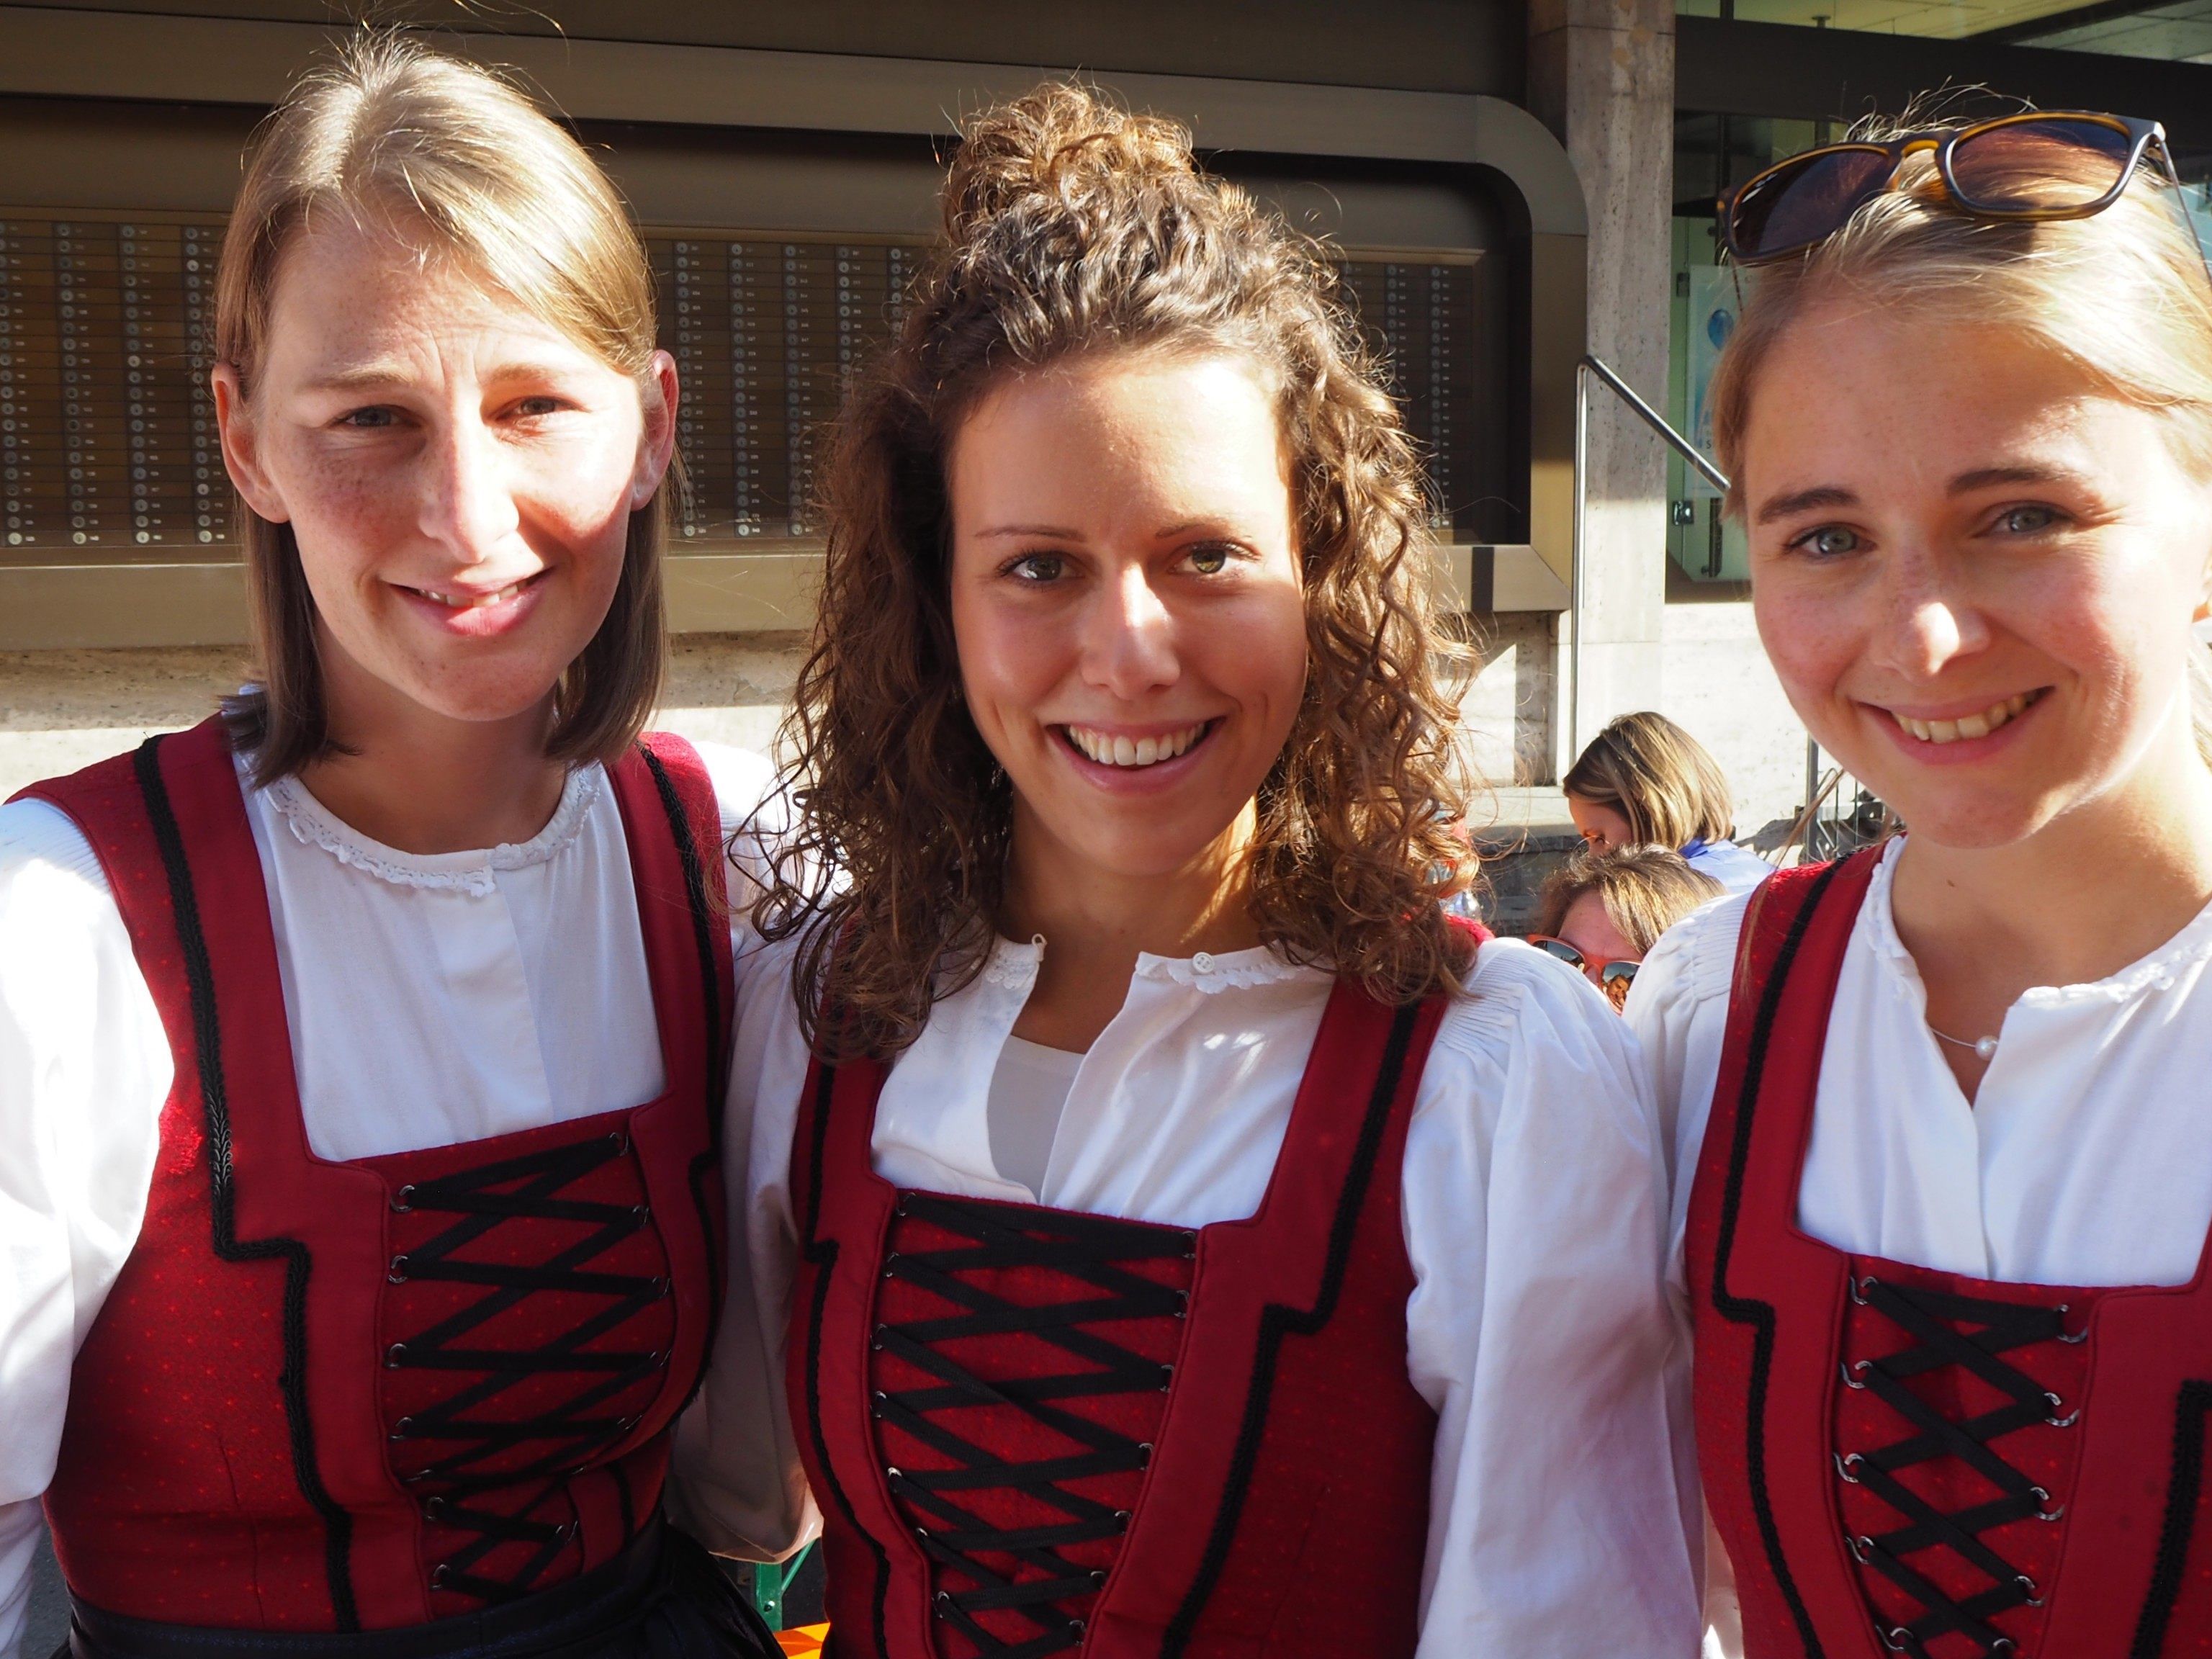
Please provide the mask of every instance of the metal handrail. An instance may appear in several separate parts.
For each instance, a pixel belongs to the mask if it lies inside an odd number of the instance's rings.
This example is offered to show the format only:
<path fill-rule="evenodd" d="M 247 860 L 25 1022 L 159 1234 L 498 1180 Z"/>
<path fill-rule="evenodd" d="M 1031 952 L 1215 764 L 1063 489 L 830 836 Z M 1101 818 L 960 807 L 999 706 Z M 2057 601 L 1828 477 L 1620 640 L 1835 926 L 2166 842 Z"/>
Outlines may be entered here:
<path fill-rule="evenodd" d="M 1583 614 L 1583 571 L 1587 521 L 1589 383 L 1594 374 L 1689 465 L 1725 494 L 1730 486 L 1727 477 L 1595 354 L 1585 354 L 1577 365 L 1576 385 L 1574 504 L 1570 578 L 1570 623 L 1573 651 L 1570 659 L 1566 723 L 1566 765 L 1578 755 L 1579 689 Z"/>

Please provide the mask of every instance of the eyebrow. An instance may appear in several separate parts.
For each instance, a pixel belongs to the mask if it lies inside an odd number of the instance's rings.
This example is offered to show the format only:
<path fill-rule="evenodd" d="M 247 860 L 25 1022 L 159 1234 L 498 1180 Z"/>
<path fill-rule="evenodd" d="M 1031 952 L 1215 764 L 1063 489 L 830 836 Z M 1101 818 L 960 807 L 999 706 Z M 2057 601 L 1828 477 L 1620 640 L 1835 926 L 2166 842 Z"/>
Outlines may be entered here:
<path fill-rule="evenodd" d="M 1948 493 L 1954 496 L 1998 485 L 2074 484 L 2083 482 L 2081 475 L 2066 468 L 2027 465 L 1983 468 L 1957 476 L 1948 485 Z"/>
<path fill-rule="evenodd" d="M 1081 532 L 1066 527 L 1039 525 L 1011 525 L 989 527 L 975 532 L 978 538 L 1022 538 L 1077 541 L 1082 539 Z"/>
<path fill-rule="evenodd" d="M 308 381 L 307 389 L 316 392 L 354 392 L 374 391 L 416 384 L 417 378 L 396 364 L 372 362 L 335 370 Z M 556 365 L 530 361 L 520 361 L 499 364 L 485 376 L 486 385 L 495 385 L 520 380 L 544 381 L 561 379 L 564 371 Z"/>
<path fill-rule="evenodd" d="M 1764 525 L 1815 508 L 1856 507 L 1861 501 L 1854 492 L 1838 486 L 1829 485 L 1816 487 L 1771 498 L 1758 510 L 1756 522 Z"/>

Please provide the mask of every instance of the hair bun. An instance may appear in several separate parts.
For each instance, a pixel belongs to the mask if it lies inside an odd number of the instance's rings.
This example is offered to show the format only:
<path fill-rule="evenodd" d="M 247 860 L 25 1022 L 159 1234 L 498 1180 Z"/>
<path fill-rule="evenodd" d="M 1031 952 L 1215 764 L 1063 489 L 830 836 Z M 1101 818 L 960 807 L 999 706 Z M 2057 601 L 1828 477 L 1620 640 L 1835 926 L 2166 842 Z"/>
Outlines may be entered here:
<path fill-rule="evenodd" d="M 1079 211 L 1086 204 L 1145 185 L 1193 178 L 1197 173 L 1188 129 L 1165 118 L 1131 113 L 1094 88 L 1056 81 L 963 123 L 962 145 L 949 173 L 944 196 L 945 233 L 956 246 L 968 242 L 977 231 L 1024 205 L 1050 205 Z"/>

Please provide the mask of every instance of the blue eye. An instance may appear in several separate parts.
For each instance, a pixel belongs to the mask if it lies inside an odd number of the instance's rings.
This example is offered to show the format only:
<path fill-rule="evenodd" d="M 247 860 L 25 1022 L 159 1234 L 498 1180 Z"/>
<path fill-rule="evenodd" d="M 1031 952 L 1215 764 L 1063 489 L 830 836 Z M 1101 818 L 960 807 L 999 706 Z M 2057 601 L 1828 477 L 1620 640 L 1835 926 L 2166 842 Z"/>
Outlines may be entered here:
<path fill-rule="evenodd" d="M 1863 544 L 1857 532 L 1842 526 L 1824 526 L 1802 535 L 1790 544 L 1790 547 L 1805 552 L 1817 558 L 1839 557 L 1858 550 Z"/>
<path fill-rule="evenodd" d="M 2059 521 L 2061 516 L 2055 508 L 2039 505 L 2029 505 L 2008 508 L 1999 515 L 1996 526 L 2002 532 L 2016 535 L 2033 535 L 2051 527 Z"/>

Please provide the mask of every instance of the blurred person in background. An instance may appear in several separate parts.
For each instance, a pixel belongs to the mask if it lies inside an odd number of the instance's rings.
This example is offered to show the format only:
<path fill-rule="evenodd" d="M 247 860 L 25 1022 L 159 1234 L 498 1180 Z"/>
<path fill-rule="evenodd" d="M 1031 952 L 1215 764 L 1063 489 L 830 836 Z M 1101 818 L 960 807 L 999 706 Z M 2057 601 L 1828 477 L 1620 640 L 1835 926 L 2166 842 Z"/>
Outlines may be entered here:
<path fill-rule="evenodd" d="M 1587 845 L 1597 853 L 1632 844 L 1670 848 L 1731 894 L 1748 891 L 1773 872 L 1771 864 L 1734 842 L 1734 805 L 1727 780 L 1711 755 L 1682 727 L 1658 713 L 1647 711 L 1622 715 L 1611 722 L 1589 744 L 1561 783 L 1571 818 Z"/>
<path fill-rule="evenodd" d="M 1720 883 L 1665 847 L 1630 845 L 1602 852 L 1583 848 L 1547 879 L 1540 892 L 1536 928 L 1528 941 L 1582 971 L 1619 1009 L 1626 1000 L 1638 965 L 1667 929 L 1699 907 L 1726 894 Z"/>
<path fill-rule="evenodd" d="M 1680 1133 L 1675 1225 L 1685 1303 L 1694 1320 L 1697 1437 L 1721 1589 L 1732 1565 L 1748 1656 L 2179 1656 L 2212 1649 L 2212 1496 L 2202 1456 L 2212 1355 L 2212 1157 L 2204 1084 L 2212 1043 L 2212 667 L 2192 626 L 2212 609 L 2212 287 L 2156 124 L 2111 115 L 2028 112 L 1980 122 L 1878 121 L 1747 182 L 1723 213 L 1729 251 L 1755 269 L 1711 389 L 1729 513 L 1747 526 L 1758 631 L 1791 705 L 1824 750 L 1897 811 L 1910 831 L 1838 862 L 1798 868 L 1678 925 L 1647 958 L 1626 1009 Z"/>

